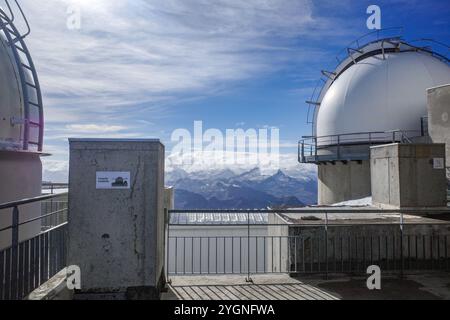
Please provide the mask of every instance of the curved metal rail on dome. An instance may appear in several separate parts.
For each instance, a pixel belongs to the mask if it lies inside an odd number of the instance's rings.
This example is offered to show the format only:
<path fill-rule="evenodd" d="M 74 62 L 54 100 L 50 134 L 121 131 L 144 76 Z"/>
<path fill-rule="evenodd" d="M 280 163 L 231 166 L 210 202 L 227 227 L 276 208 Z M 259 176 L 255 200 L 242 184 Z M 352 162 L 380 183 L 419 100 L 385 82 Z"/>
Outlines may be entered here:
<path fill-rule="evenodd" d="M 44 126 L 44 121 L 43 104 L 39 81 L 35 67 L 29 51 L 24 41 L 31 31 L 28 21 L 19 3 L 15 0 L 14 2 L 26 27 L 26 31 L 22 34 L 14 24 L 16 18 L 9 0 L 4 0 L 8 13 L 0 7 L 0 34 L 4 36 L 15 60 L 21 84 L 21 88 L 24 100 L 24 119 L 11 119 L 12 125 L 23 125 L 23 151 L 29 151 L 32 145 L 38 152 L 42 152 L 43 148 Z M 33 127 L 38 130 L 37 139 L 33 141 L 31 135 Z M 33 119 L 31 110 L 34 108 L 37 110 L 38 120 Z M 35 100 L 31 100 L 31 96 L 36 96 Z"/>
<path fill-rule="evenodd" d="M 420 39 L 407 42 L 402 39 L 403 28 L 399 27 L 394 27 L 374 31 L 364 35 L 352 42 L 336 56 L 337 63 L 329 67 L 334 71 L 322 70 L 322 76 L 316 84 L 311 97 L 306 103 L 308 107 L 307 120 L 307 124 L 311 124 L 311 135 L 315 137 L 315 123 L 318 109 L 326 92 L 337 78 L 350 67 L 358 62 L 371 56 L 393 52 L 397 52 L 403 46 L 403 51 L 420 51 L 425 52 L 433 56 L 446 63 L 450 63 L 450 59 L 445 54 L 435 51 L 432 46 L 438 46 L 444 49 L 448 56 L 450 50 L 449 46 L 440 42 L 429 39 Z M 373 44 L 381 42 L 381 48 L 364 53 L 363 49 Z"/>

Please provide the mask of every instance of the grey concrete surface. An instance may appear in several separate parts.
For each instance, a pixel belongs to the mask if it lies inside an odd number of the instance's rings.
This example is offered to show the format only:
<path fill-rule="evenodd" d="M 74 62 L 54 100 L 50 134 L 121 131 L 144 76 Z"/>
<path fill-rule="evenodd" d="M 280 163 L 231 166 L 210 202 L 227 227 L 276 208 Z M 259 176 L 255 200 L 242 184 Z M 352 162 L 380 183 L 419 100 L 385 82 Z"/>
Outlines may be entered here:
<path fill-rule="evenodd" d="M 175 191 L 173 187 L 167 187 L 165 188 L 164 197 L 164 208 L 168 210 L 172 210 L 175 209 L 175 202 L 174 191 Z"/>
<path fill-rule="evenodd" d="M 434 164 L 435 159 L 445 159 L 445 144 L 388 144 L 390 145 L 376 146 L 371 148 L 371 176 L 373 204 L 381 207 L 390 208 L 390 207 L 413 208 L 447 207 L 447 184 L 445 167 L 437 168 Z"/>
<path fill-rule="evenodd" d="M 44 300 L 72 300 L 74 296 L 74 292 L 68 289 L 67 284 L 67 269 L 65 268 L 41 286 L 32 292 L 25 300 L 37 300 L 39 301 Z"/>
<path fill-rule="evenodd" d="M 431 138 L 434 143 L 446 143 L 446 153 L 447 157 L 446 164 L 447 168 L 450 168 L 450 84 L 447 85 L 429 89 L 428 92 L 428 127 Z"/>
<path fill-rule="evenodd" d="M 346 164 L 337 161 L 334 165 L 329 163 L 327 165 L 323 164 L 318 166 L 318 205 L 329 205 L 349 200 L 360 199 L 367 197 L 371 195 L 370 173 L 370 161 L 364 159 L 361 163 L 355 162 L 349 162 Z"/>
<path fill-rule="evenodd" d="M 70 139 L 70 148 L 68 260 L 68 265 L 76 265 L 81 268 L 83 292 L 89 294 L 100 294 L 120 291 L 128 299 L 158 298 L 160 288 L 164 282 L 164 150 L 164 146 L 157 140 L 86 140 Z M 96 175 L 99 171 L 122 172 L 130 172 L 130 189 L 115 189 L 101 190 L 96 188 Z"/>
<path fill-rule="evenodd" d="M 329 292 L 342 300 L 450 300 L 450 273 L 435 273 L 433 274 L 425 274 L 409 275 L 402 278 L 393 276 L 389 277 L 383 277 L 381 281 L 381 290 L 368 290 L 366 283 L 367 279 L 362 277 L 350 278 L 331 279 L 327 281 L 313 279 L 306 282 L 321 289 Z"/>

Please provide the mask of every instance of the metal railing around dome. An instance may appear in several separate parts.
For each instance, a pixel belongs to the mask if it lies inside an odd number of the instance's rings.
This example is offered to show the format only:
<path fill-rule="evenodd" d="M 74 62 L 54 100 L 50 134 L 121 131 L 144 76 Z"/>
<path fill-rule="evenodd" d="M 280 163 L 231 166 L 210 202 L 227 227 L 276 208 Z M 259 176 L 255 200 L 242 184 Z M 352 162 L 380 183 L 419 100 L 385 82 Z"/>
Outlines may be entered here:
<path fill-rule="evenodd" d="M 326 67 L 329 69 L 335 70 L 346 60 L 356 52 L 360 51 L 361 48 L 368 45 L 368 44 L 383 40 L 394 39 L 401 39 L 401 35 L 403 34 L 403 28 L 399 27 L 395 27 L 391 28 L 387 28 L 374 31 L 368 33 L 351 42 L 342 50 L 336 55 L 336 61 Z M 316 84 L 310 99 L 306 102 L 308 106 L 307 124 L 314 124 L 317 105 L 320 105 L 320 101 L 322 94 L 327 86 L 329 78 L 325 76 L 324 72 L 322 72 L 322 76 Z"/>
<path fill-rule="evenodd" d="M 0 8 L 0 35 L 5 39 L 7 44 L 10 49 L 15 61 L 20 80 L 21 88 L 24 100 L 24 115 L 22 119 L 11 118 L 11 125 L 23 125 L 23 133 L 22 140 L 23 150 L 28 151 L 31 146 L 39 152 L 43 151 L 44 123 L 43 104 L 41 91 L 36 69 L 27 46 L 24 41 L 31 31 L 28 21 L 19 3 L 15 0 L 14 1 L 26 27 L 26 31 L 22 32 L 15 26 L 14 22 L 16 18 L 13 8 L 8 0 L 4 0 L 9 13 Z M 33 109 L 36 110 L 37 116 L 34 115 Z"/>
<path fill-rule="evenodd" d="M 414 131 L 392 130 L 394 131 L 376 132 L 362 132 L 323 136 L 317 137 L 304 137 L 304 139 L 299 141 L 298 150 L 298 159 L 300 163 L 316 163 L 334 161 L 355 161 L 368 160 L 370 156 L 369 149 L 365 150 L 361 153 L 350 153 L 345 151 L 345 148 L 353 146 L 370 146 L 391 143 L 411 143 L 414 138 L 422 136 L 420 131 Z M 332 152 L 322 153 L 325 149 Z"/>

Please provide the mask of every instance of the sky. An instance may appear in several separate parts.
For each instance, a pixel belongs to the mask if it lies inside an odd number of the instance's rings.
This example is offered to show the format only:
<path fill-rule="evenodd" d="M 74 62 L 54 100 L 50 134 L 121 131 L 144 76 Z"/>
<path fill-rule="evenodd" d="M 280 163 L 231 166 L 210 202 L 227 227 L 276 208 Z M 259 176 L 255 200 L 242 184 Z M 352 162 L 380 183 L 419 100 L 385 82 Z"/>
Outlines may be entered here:
<path fill-rule="evenodd" d="M 309 99 L 323 69 L 330 70 L 336 63 L 336 55 L 352 41 L 370 31 L 366 25 L 368 5 L 377 4 L 381 9 L 382 28 L 403 27 L 403 37 L 408 40 L 431 38 L 448 44 L 450 37 L 449 17 L 450 5 L 448 1 L 380 1 L 239 0 L 48 0 L 44 1 L 20 0 L 32 27 L 32 33 L 27 39 L 38 72 L 45 103 L 45 151 L 53 155 L 44 159 L 44 179 L 59 183 L 68 179 L 68 137 L 133 138 L 159 138 L 165 145 L 168 156 L 176 143 L 170 139 L 174 130 L 182 128 L 193 131 L 194 121 L 203 121 L 204 128 L 217 128 L 223 132 L 227 129 L 278 128 L 280 133 L 280 150 L 283 164 L 294 169 L 300 166 L 296 161 L 297 143 L 302 136 L 310 134 L 311 130 L 307 123 L 308 109 L 304 102 Z M 80 13 L 80 28 L 73 28 L 74 13 Z"/>

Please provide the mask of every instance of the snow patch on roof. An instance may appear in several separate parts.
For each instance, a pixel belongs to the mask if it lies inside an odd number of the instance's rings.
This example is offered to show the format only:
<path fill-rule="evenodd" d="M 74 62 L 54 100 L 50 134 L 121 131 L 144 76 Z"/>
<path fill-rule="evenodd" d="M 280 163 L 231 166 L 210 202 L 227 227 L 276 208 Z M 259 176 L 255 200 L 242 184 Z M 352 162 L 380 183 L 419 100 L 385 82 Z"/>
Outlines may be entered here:
<path fill-rule="evenodd" d="M 347 201 L 338 203 L 331 205 L 331 207 L 363 207 L 372 206 L 372 197 L 366 197 L 366 198 L 354 200 Z"/>

